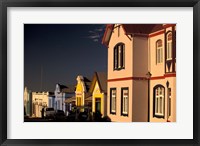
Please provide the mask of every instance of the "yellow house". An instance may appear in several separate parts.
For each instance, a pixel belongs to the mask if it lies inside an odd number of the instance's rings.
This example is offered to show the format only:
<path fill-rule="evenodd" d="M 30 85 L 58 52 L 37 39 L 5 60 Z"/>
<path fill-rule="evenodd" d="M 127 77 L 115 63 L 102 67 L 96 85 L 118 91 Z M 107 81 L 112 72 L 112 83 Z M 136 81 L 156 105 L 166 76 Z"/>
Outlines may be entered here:
<path fill-rule="evenodd" d="M 90 88 L 89 92 L 93 93 L 92 94 L 92 112 L 97 112 L 97 111 L 101 112 L 102 116 L 106 116 L 107 114 L 107 74 L 103 72 L 95 72 L 93 78 Z"/>
<path fill-rule="evenodd" d="M 85 77 L 84 77 L 80 75 L 78 76 L 77 77 L 77 82 L 75 94 L 76 100 L 76 106 L 81 107 L 79 106 L 84 106 L 86 105 L 85 100 L 89 95 L 89 93 L 88 93 L 91 81 Z"/>

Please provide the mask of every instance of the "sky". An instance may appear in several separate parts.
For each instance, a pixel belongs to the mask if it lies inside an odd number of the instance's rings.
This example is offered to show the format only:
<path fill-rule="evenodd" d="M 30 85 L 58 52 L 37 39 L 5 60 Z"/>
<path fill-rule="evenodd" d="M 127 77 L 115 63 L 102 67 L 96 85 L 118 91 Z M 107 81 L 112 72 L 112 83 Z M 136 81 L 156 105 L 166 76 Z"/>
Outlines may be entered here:
<path fill-rule="evenodd" d="M 105 28 L 106 25 L 102 24 L 24 24 L 24 84 L 29 90 L 38 92 L 41 91 L 49 91 L 54 92 L 57 83 L 65 85 L 76 85 L 76 78 L 78 75 L 82 75 L 91 79 L 95 71 L 100 72 L 107 72 L 107 48 L 101 43 Z"/>

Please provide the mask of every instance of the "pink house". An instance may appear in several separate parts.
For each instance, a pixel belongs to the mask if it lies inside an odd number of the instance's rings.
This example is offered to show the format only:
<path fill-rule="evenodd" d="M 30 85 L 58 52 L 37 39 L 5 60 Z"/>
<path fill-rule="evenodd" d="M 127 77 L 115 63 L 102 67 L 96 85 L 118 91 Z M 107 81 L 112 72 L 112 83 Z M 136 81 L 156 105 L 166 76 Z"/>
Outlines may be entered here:
<path fill-rule="evenodd" d="M 108 61 L 107 98 L 107 114 L 111 119 L 112 121 L 123 122 L 174 122 L 176 121 L 176 24 L 107 24 L 102 43 L 108 47 Z"/>

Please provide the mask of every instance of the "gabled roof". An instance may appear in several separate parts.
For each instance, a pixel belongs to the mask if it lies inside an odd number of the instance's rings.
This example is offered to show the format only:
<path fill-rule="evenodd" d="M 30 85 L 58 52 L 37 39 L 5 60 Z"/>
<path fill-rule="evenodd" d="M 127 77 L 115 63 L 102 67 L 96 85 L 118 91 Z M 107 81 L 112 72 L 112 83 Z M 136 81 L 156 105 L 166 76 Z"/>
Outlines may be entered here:
<path fill-rule="evenodd" d="M 67 85 L 67 89 L 65 91 L 68 93 L 75 92 L 75 85 Z"/>
<path fill-rule="evenodd" d="M 49 92 L 49 96 L 54 96 L 54 92 Z"/>
<path fill-rule="evenodd" d="M 93 78 L 90 88 L 90 90 L 91 94 L 94 89 L 95 85 L 95 84 L 97 81 L 101 92 L 107 93 L 107 74 L 104 72 L 95 72 Z"/>
<path fill-rule="evenodd" d="M 151 33 L 164 29 L 163 24 L 122 24 L 122 28 L 124 29 L 125 35 L 136 34 L 140 34 L 149 35 Z M 102 44 L 106 45 L 107 46 L 108 46 L 112 33 L 115 24 L 107 24 L 104 35 L 102 40 Z"/>
<path fill-rule="evenodd" d="M 56 89 L 57 91 L 57 86 L 58 86 L 60 91 L 58 92 L 66 92 L 66 91 L 68 87 L 64 85 L 62 85 L 58 83 L 56 85 Z"/>
<path fill-rule="evenodd" d="M 86 91 L 89 91 L 89 87 L 90 89 L 91 81 L 86 77 L 82 77 L 84 78 L 85 88 L 86 86 Z"/>
<path fill-rule="evenodd" d="M 66 101 L 63 102 L 67 103 L 74 102 L 76 101 L 76 97 L 74 96 L 71 97 L 64 100 Z"/>
<path fill-rule="evenodd" d="M 58 85 L 61 90 L 69 87 L 66 87 L 68 86 L 62 85 L 58 83 L 57 85 Z"/>
<path fill-rule="evenodd" d="M 81 75 L 78 76 L 81 77 L 83 82 L 84 82 L 86 91 L 87 93 L 89 91 L 91 83 L 91 80 L 89 78 L 85 77 L 84 77 Z M 77 87 L 78 86 L 75 86 L 75 91 Z"/>

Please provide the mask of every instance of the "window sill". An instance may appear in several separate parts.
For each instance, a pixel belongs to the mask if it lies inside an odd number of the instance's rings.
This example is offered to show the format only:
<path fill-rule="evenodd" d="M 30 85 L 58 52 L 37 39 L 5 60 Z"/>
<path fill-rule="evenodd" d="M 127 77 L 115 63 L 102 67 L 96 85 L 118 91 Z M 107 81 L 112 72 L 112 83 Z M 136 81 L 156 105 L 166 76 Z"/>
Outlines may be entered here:
<path fill-rule="evenodd" d="M 128 114 L 123 114 L 122 112 L 121 116 L 128 117 Z"/>
<path fill-rule="evenodd" d="M 157 115 L 155 113 L 153 117 L 159 118 L 163 118 L 164 120 L 164 115 Z"/>
<path fill-rule="evenodd" d="M 166 61 L 172 61 L 172 58 L 168 58 L 170 59 L 166 59 Z"/>
<path fill-rule="evenodd" d="M 113 70 L 115 71 L 119 71 L 123 69 L 125 69 L 125 67 L 121 68 L 117 68 Z"/>
<path fill-rule="evenodd" d="M 156 63 L 156 65 L 163 65 L 163 62 L 159 62 L 161 63 Z"/>

